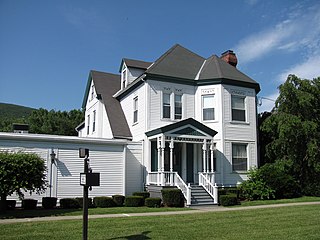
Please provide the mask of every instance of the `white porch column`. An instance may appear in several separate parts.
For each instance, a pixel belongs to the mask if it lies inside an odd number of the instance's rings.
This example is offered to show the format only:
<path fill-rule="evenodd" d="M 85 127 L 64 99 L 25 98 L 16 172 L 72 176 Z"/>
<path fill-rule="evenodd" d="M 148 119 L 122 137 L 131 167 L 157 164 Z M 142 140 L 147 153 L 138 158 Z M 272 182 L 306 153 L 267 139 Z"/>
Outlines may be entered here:
<path fill-rule="evenodd" d="M 163 134 L 161 137 L 161 172 L 165 171 L 164 170 L 164 163 L 165 153 L 164 155 L 165 149 L 165 137 Z"/>
<path fill-rule="evenodd" d="M 207 159 L 206 154 L 207 156 L 206 152 L 207 154 L 207 148 L 206 141 L 204 138 L 202 150 L 203 150 L 203 171 L 204 173 L 207 172 L 207 166 L 206 162 L 207 164 Z"/>
<path fill-rule="evenodd" d="M 210 147 L 211 161 L 211 173 L 215 172 L 214 171 L 214 167 L 213 169 L 214 165 L 214 144 L 212 140 Z"/>
<path fill-rule="evenodd" d="M 158 137 L 157 140 L 157 146 L 158 160 L 158 172 L 160 172 L 161 168 L 161 144 L 160 137 Z"/>
<path fill-rule="evenodd" d="M 170 145 L 169 144 L 170 150 L 170 172 L 173 172 L 173 155 L 174 143 L 173 138 L 171 138 Z"/>

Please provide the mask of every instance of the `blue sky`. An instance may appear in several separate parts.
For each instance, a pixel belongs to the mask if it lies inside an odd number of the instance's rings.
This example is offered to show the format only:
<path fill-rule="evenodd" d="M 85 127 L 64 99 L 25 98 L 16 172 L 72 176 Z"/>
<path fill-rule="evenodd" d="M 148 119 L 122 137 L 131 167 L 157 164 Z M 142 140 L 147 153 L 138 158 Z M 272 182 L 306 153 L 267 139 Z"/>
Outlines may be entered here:
<path fill-rule="evenodd" d="M 233 49 L 238 56 L 238 69 L 260 83 L 261 87 L 260 97 L 276 99 L 278 93 L 277 88 L 290 73 L 309 79 L 320 76 L 320 4 L 318 0 L 312 1 L 276 0 L 272 1 L 256 0 L 234 0 L 218 1 L 206 0 L 192 1 L 180 0 L 144 1 L 140 0 L 132 1 L 127 0 L 115 1 L 91 0 L 64 1 L 22 0 L 0 0 L 0 102 L 17 104 L 37 108 L 61 110 L 80 109 L 89 72 L 93 69 L 117 74 L 123 57 L 149 61 L 154 61 L 173 45 L 178 43 L 204 57 L 208 57 L 214 54 L 219 55 L 226 50 Z M 259 111 L 270 110 L 274 103 L 263 98 Z"/>

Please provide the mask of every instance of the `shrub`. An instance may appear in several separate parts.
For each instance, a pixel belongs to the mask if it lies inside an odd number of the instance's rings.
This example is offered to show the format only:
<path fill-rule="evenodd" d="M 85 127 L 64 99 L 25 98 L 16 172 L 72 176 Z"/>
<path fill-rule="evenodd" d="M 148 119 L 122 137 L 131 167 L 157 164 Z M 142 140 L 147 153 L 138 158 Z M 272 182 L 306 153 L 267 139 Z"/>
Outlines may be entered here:
<path fill-rule="evenodd" d="M 144 205 L 144 198 L 141 196 L 130 196 L 125 198 L 125 206 L 128 207 L 139 207 Z"/>
<path fill-rule="evenodd" d="M 9 210 L 13 210 L 14 209 L 16 205 L 16 201 L 14 200 L 6 200 L 7 208 Z"/>
<path fill-rule="evenodd" d="M 103 197 L 94 197 L 93 201 L 95 206 L 98 207 L 104 208 L 111 207 L 115 207 L 116 205 L 117 204 L 113 201 L 112 197 L 105 197 L 101 196 Z"/>
<path fill-rule="evenodd" d="M 135 192 L 131 195 L 136 196 L 141 196 L 145 199 L 150 197 L 150 193 L 148 192 Z"/>
<path fill-rule="evenodd" d="M 184 197 L 180 189 L 172 188 L 168 188 L 166 189 L 162 189 L 161 191 L 162 195 L 162 199 L 165 206 L 170 207 L 184 207 Z"/>
<path fill-rule="evenodd" d="M 71 209 L 80 208 L 79 202 L 74 198 L 62 198 L 64 199 L 60 199 L 60 207 L 66 209 Z"/>
<path fill-rule="evenodd" d="M 78 200 L 77 201 L 81 209 L 82 207 L 83 209 L 83 197 L 78 197 L 74 199 Z M 96 206 L 94 206 L 92 198 L 88 198 L 88 208 L 93 208 Z"/>
<path fill-rule="evenodd" d="M 236 194 L 229 194 L 225 195 L 222 195 L 219 197 L 219 201 L 222 206 L 231 206 L 236 205 L 238 204 L 238 200 Z"/>
<path fill-rule="evenodd" d="M 122 206 L 124 205 L 125 197 L 126 196 L 120 195 L 113 195 L 112 198 L 114 202 L 115 202 L 117 206 Z"/>
<path fill-rule="evenodd" d="M 267 187 L 266 183 L 261 180 L 257 179 L 253 180 L 249 179 L 249 180 L 243 182 L 240 186 L 241 193 L 240 196 L 241 199 L 254 200 L 262 200 L 271 199 L 275 198 L 274 192 L 276 192 L 268 186 Z"/>
<path fill-rule="evenodd" d="M 145 204 L 147 207 L 158 208 L 161 206 L 161 198 L 146 198 L 145 200 Z"/>
<path fill-rule="evenodd" d="M 42 207 L 46 209 L 53 209 L 55 206 L 56 208 L 57 198 L 53 197 L 43 197 L 42 200 Z"/>
<path fill-rule="evenodd" d="M 37 200 L 33 199 L 23 199 L 22 202 L 22 208 L 26 210 L 36 209 L 37 205 Z"/>

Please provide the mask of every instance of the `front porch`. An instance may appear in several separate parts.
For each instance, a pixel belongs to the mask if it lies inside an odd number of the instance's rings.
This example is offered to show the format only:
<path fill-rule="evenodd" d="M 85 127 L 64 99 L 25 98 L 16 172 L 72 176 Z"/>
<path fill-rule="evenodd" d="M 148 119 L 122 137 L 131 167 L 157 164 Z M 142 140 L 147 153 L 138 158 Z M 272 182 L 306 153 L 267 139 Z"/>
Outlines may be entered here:
<path fill-rule="evenodd" d="M 215 155 L 216 147 L 213 137 L 217 132 L 209 128 L 193 119 L 187 119 L 146 133 L 150 144 L 150 165 L 146 181 L 147 186 L 152 185 L 162 187 L 177 187 L 181 190 L 186 200 L 187 205 L 191 205 L 192 191 L 192 186 L 199 186 L 203 188 L 213 200 L 217 204 L 217 189 L 215 172 L 216 164 L 216 159 Z"/>

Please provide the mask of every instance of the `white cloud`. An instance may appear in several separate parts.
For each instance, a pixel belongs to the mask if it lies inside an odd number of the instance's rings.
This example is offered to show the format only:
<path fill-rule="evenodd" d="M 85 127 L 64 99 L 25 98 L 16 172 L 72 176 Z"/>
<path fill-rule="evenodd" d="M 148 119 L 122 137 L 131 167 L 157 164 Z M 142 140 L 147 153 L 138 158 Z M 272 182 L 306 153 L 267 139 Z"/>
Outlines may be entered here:
<path fill-rule="evenodd" d="M 234 48 L 242 64 L 244 64 L 260 58 L 272 52 L 281 50 L 282 51 L 293 51 L 302 50 L 305 55 L 310 55 L 310 52 L 319 51 L 320 47 L 320 8 L 319 5 L 308 8 L 303 10 L 295 8 L 290 12 L 287 13 L 287 18 L 284 20 L 269 28 L 253 34 L 240 41 Z"/>
<path fill-rule="evenodd" d="M 307 59 L 307 60 L 292 67 L 279 74 L 278 79 L 280 82 L 284 82 L 289 74 L 293 74 L 299 77 L 299 78 L 312 79 L 318 77 L 320 77 L 320 56 L 316 55 L 318 56 L 312 56 Z"/>

